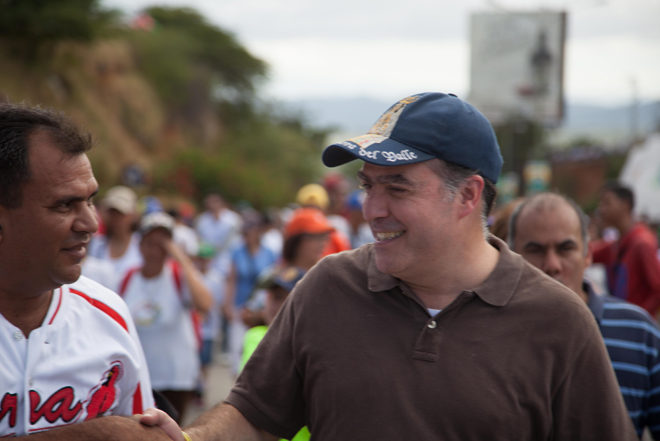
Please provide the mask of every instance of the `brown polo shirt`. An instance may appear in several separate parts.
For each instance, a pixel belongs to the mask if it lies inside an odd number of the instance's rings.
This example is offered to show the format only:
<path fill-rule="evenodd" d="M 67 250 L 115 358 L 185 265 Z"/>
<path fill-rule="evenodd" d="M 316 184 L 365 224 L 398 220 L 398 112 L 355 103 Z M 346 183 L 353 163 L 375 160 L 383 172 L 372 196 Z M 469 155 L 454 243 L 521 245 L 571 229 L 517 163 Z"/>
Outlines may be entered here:
<path fill-rule="evenodd" d="M 325 258 L 301 280 L 246 366 L 226 401 L 237 408 L 251 423 L 279 437 L 291 438 L 303 424 L 309 426 L 314 441 L 385 440 L 505 440 L 605 440 L 620 441 L 637 439 L 628 416 L 598 328 L 587 306 L 572 292 L 528 264 L 498 239 L 491 238 L 491 244 L 501 251 L 496 269 L 480 286 L 464 292 L 434 318 L 404 282 L 376 270 L 371 245 Z"/>

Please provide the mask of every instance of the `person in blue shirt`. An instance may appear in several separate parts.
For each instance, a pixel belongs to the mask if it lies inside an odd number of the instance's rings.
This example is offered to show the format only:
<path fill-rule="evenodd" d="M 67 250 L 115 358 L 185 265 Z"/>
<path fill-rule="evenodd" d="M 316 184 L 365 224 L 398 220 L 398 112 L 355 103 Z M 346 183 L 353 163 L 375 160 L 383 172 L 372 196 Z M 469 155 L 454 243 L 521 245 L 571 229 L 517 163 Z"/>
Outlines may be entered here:
<path fill-rule="evenodd" d="M 243 340 L 247 328 L 242 319 L 242 311 L 255 288 L 260 274 L 266 269 L 275 264 L 276 257 L 273 251 L 261 244 L 263 217 L 256 211 L 250 210 L 243 213 L 243 244 L 236 248 L 231 255 L 231 267 L 227 279 L 226 293 L 223 305 L 223 312 L 229 323 L 229 350 L 232 373 L 237 374 L 239 371 Z"/>
<path fill-rule="evenodd" d="M 584 278 L 584 271 L 591 263 L 587 228 L 589 220 L 574 202 L 560 195 L 552 193 L 541 193 L 526 200 L 516 208 L 510 219 L 508 240 L 512 249 L 520 254 L 532 264 L 571 289 L 583 299 L 597 321 L 617 377 L 622 395 L 638 435 L 642 436 L 644 430 L 647 426 L 655 440 L 660 440 L 660 328 L 644 309 L 614 297 L 600 294 L 592 283 Z"/>

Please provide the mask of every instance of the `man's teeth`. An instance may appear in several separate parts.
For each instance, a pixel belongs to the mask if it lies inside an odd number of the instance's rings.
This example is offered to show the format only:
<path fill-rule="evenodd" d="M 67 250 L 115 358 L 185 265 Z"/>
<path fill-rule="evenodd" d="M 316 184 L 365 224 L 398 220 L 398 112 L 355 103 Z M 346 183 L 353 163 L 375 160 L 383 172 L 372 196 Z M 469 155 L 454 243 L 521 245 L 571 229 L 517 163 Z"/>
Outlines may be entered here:
<path fill-rule="evenodd" d="M 401 236 L 404 232 L 405 231 L 402 231 L 398 232 L 394 232 L 376 233 L 376 239 L 379 241 L 396 238 L 397 237 Z"/>

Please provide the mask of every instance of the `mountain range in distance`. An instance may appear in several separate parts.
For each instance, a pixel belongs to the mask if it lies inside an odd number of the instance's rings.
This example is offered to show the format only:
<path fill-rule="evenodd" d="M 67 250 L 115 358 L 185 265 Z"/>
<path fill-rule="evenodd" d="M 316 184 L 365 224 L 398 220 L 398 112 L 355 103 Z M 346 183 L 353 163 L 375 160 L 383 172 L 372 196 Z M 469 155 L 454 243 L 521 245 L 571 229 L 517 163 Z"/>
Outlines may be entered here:
<path fill-rule="evenodd" d="M 568 102 L 565 106 L 565 115 L 561 125 L 551 131 L 550 142 L 554 145 L 566 145 L 577 139 L 586 139 L 601 143 L 606 147 L 613 147 L 625 143 L 631 138 L 633 113 L 632 106 L 605 107 Z M 334 129 L 328 141 L 333 142 L 366 133 L 378 118 L 392 103 L 365 97 L 356 97 L 352 98 L 319 98 L 290 101 L 284 104 L 289 108 L 299 111 L 307 122 L 316 127 L 328 127 Z M 639 136 L 644 136 L 650 132 L 660 130 L 660 101 L 640 103 L 636 109 L 635 133 Z"/>

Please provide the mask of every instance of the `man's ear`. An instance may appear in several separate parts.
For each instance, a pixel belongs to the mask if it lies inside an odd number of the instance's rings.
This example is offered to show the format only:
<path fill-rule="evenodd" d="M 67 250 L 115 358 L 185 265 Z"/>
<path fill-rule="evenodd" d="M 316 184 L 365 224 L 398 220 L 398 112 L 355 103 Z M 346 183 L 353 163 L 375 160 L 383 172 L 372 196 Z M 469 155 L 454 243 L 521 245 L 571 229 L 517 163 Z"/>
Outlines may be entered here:
<path fill-rule="evenodd" d="M 476 209 L 481 213 L 481 206 L 482 208 L 481 197 L 485 184 L 483 177 L 477 175 L 473 175 L 466 179 L 462 185 L 459 194 L 459 205 L 458 212 L 459 218 L 465 217 L 471 213 Z"/>

